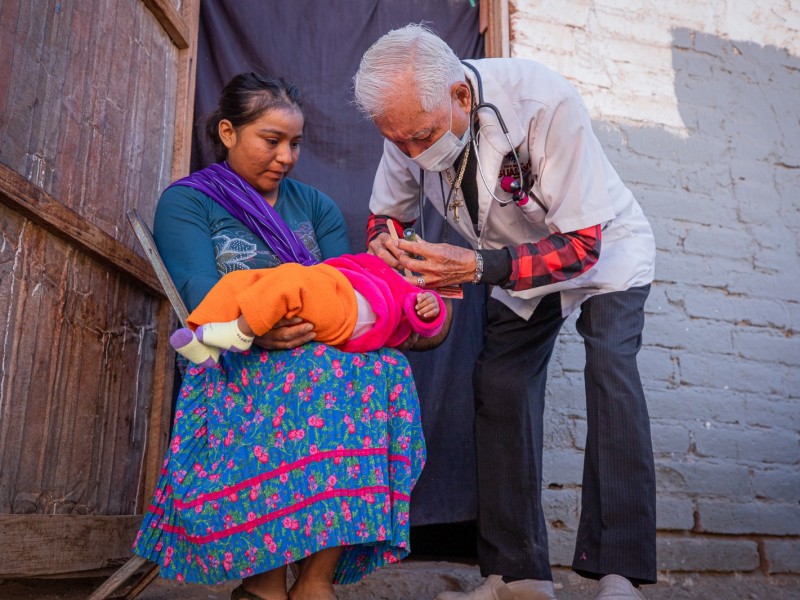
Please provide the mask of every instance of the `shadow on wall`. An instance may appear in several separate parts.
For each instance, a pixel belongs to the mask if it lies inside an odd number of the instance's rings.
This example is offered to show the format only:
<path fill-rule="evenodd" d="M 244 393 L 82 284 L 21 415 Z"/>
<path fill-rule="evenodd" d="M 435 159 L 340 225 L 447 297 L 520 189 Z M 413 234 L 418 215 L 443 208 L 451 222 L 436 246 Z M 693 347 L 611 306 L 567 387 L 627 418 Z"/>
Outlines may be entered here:
<path fill-rule="evenodd" d="M 761 565 L 768 572 L 798 572 L 778 552 L 784 539 L 757 536 L 800 536 L 800 484 L 798 480 L 800 415 L 800 276 L 800 129 L 800 59 L 779 48 L 730 40 L 685 29 L 674 29 L 672 53 L 678 109 L 688 132 L 683 138 L 659 128 L 596 123 L 594 127 L 612 163 L 639 200 L 654 229 L 658 251 L 655 282 L 647 306 L 648 317 L 639 363 L 649 402 L 658 477 L 659 568 L 669 570 L 755 570 Z M 582 397 L 575 397 L 582 384 L 583 351 L 571 319 L 562 335 L 551 368 L 544 487 L 559 491 L 545 498 L 554 564 L 570 564 L 578 508 L 572 496 L 580 489 L 581 436 L 559 435 L 559 423 L 574 417 L 585 418 Z"/>
<path fill-rule="evenodd" d="M 728 40 L 679 28 L 674 33 L 673 63 L 678 107 L 688 133 L 684 139 L 657 128 L 638 128 L 596 123 L 598 135 L 625 182 L 634 190 L 655 230 L 658 249 L 657 283 L 647 308 L 663 326 L 648 323 L 646 344 L 667 350 L 684 350 L 702 357 L 697 369 L 680 369 L 689 366 L 679 356 L 675 368 L 650 373 L 655 379 L 675 386 L 685 384 L 717 388 L 724 379 L 730 389 L 792 397 L 798 378 L 769 377 L 765 382 L 766 366 L 754 363 L 775 363 L 778 368 L 796 366 L 799 362 L 778 349 L 797 348 L 796 343 L 767 338 L 756 348 L 731 332 L 772 333 L 790 340 L 797 328 L 797 312 L 800 287 L 797 232 L 800 228 L 800 123 L 797 99 L 800 95 L 800 59 L 778 48 Z M 708 363 L 723 358 L 744 358 L 744 362 L 713 373 Z M 715 330 L 726 333 L 719 339 L 709 339 Z"/>

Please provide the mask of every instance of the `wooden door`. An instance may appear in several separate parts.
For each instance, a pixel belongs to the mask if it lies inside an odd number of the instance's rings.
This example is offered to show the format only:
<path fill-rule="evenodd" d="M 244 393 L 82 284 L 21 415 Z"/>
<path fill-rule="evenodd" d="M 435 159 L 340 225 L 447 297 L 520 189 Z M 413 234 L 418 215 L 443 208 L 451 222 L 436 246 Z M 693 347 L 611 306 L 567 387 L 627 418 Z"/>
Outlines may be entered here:
<path fill-rule="evenodd" d="M 0 577 L 82 572 L 113 565 L 130 556 L 130 546 L 156 480 L 168 430 L 173 358 L 166 339 L 174 316 L 126 221 L 127 210 L 135 208 L 151 223 L 158 194 L 172 179 L 188 173 L 199 0 L 84 1 L 3 0 L 0 5 L 0 320 L 0 524 Z"/>

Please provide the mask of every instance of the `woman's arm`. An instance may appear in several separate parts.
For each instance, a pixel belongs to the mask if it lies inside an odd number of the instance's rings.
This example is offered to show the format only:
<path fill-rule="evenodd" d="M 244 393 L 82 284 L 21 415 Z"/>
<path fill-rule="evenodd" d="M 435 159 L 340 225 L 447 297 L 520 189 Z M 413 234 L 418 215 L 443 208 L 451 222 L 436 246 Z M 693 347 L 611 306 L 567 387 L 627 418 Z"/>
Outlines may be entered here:
<path fill-rule="evenodd" d="M 211 238 L 211 228 L 208 208 L 211 201 L 198 191 L 182 186 L 177 186 L 165 190 L 158 202 L 155 215 L 153 233 L 161 257 L 187 308 L 190 312 L 198 305 L 220 277 Z"/>

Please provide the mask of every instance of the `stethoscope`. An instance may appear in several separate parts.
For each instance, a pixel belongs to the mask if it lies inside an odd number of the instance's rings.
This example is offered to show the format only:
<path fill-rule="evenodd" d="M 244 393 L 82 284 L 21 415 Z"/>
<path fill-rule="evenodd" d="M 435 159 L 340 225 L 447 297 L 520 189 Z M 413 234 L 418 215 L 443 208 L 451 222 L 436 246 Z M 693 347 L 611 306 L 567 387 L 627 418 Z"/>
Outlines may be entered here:
<path fill-rule="evenodd" d="M 514 203 L 521 206 L 529 201 L 529 197 L 523 188 L 523 170 L 517 151 L 510 138 L 509 131 L 500 112 L 494 104 L 484 101 L 481 75 L 474 66 L 462 60 L 463 65 L 471 70 L 476 78 L 478 102 L 471 107 L 469 118 L 469 143 L 473 146 L 477 166 L 482 182 L 493 199 L 502 207 Z M 487 181 L 480 161 L 478 149 L 478 140 L 483 129 L 492 125 L 485 125 L 475 132 L 472 124 L 476 122 L 475 118 L 477 111 L 487 108 L 493 112 L 508 143 L 517 169 L 517 176 L 506 176 L 501 179 L 501 190 L 511 194 L 510 198 L 505 200 L 495 195 L 493 188 Z M 423 214 L 424 198 L 424 170 L 420 170 L 419 213 L 421 232 L 423 239 L 425 239 L 425 227 Z M 534 200 L 547 212 L 547 207 L 534 195 Z M 445 200 L 445 216 L 447 213 L 447 207 L 452 191 Z"/>

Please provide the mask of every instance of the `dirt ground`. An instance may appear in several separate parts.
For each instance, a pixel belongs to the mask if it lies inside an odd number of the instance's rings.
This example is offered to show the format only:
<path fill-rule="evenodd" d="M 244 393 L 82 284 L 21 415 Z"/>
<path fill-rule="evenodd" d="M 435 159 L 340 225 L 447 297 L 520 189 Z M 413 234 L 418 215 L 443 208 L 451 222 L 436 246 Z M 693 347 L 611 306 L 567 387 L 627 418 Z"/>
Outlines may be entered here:
<path fill-rule="evenodd" d="M 481 581 L 477 566 L 459 563 L 410 560 L 375 573 L 356 584 L 337 587 L 339 600 L 432 600 L 437 592 L 447 589 L 468 589 Z M 753 574 L 661 573 L 657 584 L 643 588 L 646 598 L 652 600 L 800 600 L 800 575 L 770 576 Z M 105 580 L 95 578 L 91 579 L 12 580 L 0 581 L 0 600 L 85 600 Z M 237 582 L 213 586 L 182 584 L 158 578 L 137 597 L 141 600 L 226 600 Z M 592 600 L 596 585 L 564 569 L 554 572 L 558 600 Z"/>

